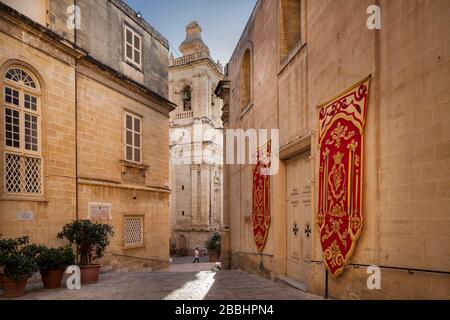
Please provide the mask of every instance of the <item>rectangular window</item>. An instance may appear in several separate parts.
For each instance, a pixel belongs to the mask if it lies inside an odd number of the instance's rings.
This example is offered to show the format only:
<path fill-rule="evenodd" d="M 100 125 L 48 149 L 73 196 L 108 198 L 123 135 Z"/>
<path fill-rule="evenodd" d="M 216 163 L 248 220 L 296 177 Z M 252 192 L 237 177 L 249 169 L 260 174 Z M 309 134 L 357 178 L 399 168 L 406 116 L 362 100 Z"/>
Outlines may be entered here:
<path fill-rule="evenodd" d="M 20 118 L 19 111 L 14 109 L 9 108 L 5 108 L 5 140 L 6 146 L 16 148 L 20 148 Z"/>
<path fill-rule="evenodd" d="M 38 120 L 37 116 L 28 114 L 26 112 L 25 117 L 25 149 L 27 150 L 34 151 L 38 152 L 38 133 L 37 126 Z"/>
<path fill-rule="evenodd" d="M 37 97 L 29 95 L 30 94 L 25 94 L 24 97 L 25 97 L 24 102 L 24 107 L 27 109 L 34 111 L 38 111 L 37 108 Z"/>
<path fill-rule="evenodd" d="M 125 26 L 125 59 L 140 68 L 142 59 L 142 40 L 141 36 L 137 34 L 137 33 L 127 26 Z"/>
<path fill-rule="evenodd" d="M 144 226 L 144 216 L 124 216 L 124 228 L 123 226 L 124 233 L 124 243 L 125 247 L 130 247 L 143 246 L 144 244 L 143 234 Z"/>
<path fill-rule="evenodd" d="M 141 134 L 142 136 L 141 129 L 141 123 L 142 119 L 139 117 L 130 113 L 126 113 L 125 116 L 125 160 L 138 163 L 141 163 L 142 159 L 142 146 L 141 148 L 142 143 Z"/>
<path fill-rule="evenodd" d="M 8 87 L 5 87 L 5 101 L 7 104 L 11 104 L 15 106 L 19 106 L 19 91 L 13 89 Z"/>

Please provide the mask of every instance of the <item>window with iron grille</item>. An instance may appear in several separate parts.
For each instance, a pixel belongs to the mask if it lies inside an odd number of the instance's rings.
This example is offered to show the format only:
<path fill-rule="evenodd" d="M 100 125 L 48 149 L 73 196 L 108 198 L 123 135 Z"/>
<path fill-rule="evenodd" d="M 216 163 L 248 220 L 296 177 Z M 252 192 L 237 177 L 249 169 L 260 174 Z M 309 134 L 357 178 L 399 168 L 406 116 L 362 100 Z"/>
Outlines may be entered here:
<path fill-rule="evenodd" d="M 137 163 L 142 163 L 141 141 L 142 133 L 141 122 L 141 117 L 135 115 L 130 113 L 126 112 L 124 122 L 124 138 L 125 144 L 124 148 L 125 156 L 125 160 Z"/>
<path fill-rule="evenodd" d="M 140 68 L 141 67 L 142 53 L 142 37 L 129 27 L 125 24 L 124 29 L 125 34 L 124 37 L 125 49 L 124 47 L 125 60 Z"/>
<path fill-rule="evenodd" d="M 5 72 L 3 84 L 4 104 L 3 108 L 4 128 L 4 193 L 8 195 L 43 195 L 43 182 L 40 134 L 41 121 L 40 90 L 38 83 L 30 72 L 18 66 L 12 66 Z"/>
<path fill-rule="evenodd" d="M 124 244 L 126 247 L 133 246 L 131 247 L 139 246 L 143 246 L 144 242 L 143 238 L 144 222 L 144 216 L 124 216 L 124 224 L 123 228 L 124 232 Z"/>

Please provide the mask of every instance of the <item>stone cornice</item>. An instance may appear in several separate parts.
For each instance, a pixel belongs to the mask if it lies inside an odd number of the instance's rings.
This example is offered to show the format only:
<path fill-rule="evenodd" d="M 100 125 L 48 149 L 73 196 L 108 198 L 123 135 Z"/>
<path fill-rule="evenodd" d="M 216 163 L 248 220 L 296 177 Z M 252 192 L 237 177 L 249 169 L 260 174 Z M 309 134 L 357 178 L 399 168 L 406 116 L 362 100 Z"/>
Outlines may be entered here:
<path fill-rule="evenodd" d="M 200 59 L 197 59 L 183 63 L 174 64 L 173 61 L 175 61 L 178 59 L 186 58 L 184 57 L 180 58 L 178 58 L 173 60 L 169 65 L 169 71 L 182 69 L 188 67 L 193 67 L 197 65 L 205 63 L 211 67 L 217 75 L 221 80 L 224 76 L 222 72 L 218 67 L 216 63 L 209 57 L 205 57 Z"/>
<path fill-rule="evenodd" d="M 224 99 L 224 95 L 228 93 L 230 89 L 230 81 L 228 80 L 220 80 L 214 92 L 218 98 Z"/>
<path fill-rule="evenodd" d="M 305 151 L 308 150 L 311 146 L 314 135 L 312 131 L 309 131 L 302 135 L 297 137 L 279 148 L 279 153 L 280 159 L 286 160 L 295 155 Z"/>
<path fill-rule="evenodd" d="M 168 116 L 170 112 L 176 108 L 176 104 L 156 93 L 132 79 L 119 72 L 88 55 L 87 55 L 80 61 L 87 67 L 93 69 L 97 69 L 96 75 L 90 75 L 91 78 L 95 77 L 98 81 L 102 75 L 107 77 L 114 81 L 118 81 L 130 88 L 134 89 L 134 91 L 144 95 L 157 102 L 159 102 L 159 107 L 152 107 L 157 111 L 162 113 Z"/>
<path fill-rule="evenodd" d="M 228 80 L 220 80 L 214 92 L 216 96 L 220 98 L 223 102 L 221 119 L 224 125 L 228 122 L 229 118 L 229 103 L 230 85 L 230 81 Z"/>
<path fill-rule="evenodd" d="M 136 23 L 145 30 L 165 47 L 169 50 L 169 44 L 168 40 L 144 19 L 138 15 L 138 13 L 134 10 L 122 0 L 108 0 L 112 3 Z"/>

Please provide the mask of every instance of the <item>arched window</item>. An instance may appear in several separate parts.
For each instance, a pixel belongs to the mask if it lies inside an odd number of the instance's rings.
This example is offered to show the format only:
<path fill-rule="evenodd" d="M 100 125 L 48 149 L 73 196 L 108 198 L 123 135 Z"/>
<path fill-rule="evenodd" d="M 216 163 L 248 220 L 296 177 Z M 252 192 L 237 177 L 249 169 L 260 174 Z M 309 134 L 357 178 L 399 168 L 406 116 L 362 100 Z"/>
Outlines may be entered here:
<path fill-rule="evenodd" d="M 251 77 L 252 73 L 251 58 L 251 53 L 250 49 L 247 49 L 244 54 L 242 59 L 240 75 L 241 88 L 240 92 L 241 96 L 241 107 L 242 109 L 246 107 L 250 104 L 251 100 Z"/>
<path fill-rule="evenodd" d="M 183 104 L 183 111 L 191 111 L 191 87 L 188 85 L 184 87 L 181 93 L 181 97 Z"/>
<path fill-rule="evenodd" d="M 281 13 L 280 20 L 280 60 L 283 64 L 289 56 L 289 55 L 297 46 L 301 40 L 301 0 L 281 0 L 280 4 L 281 8 L 280 13 Z"/>
<path fill-rule="evenodd" d="M 34 76 L 28 71 L 18 66 L 12 66 L 5 72 L 3 81 L 4 89 L 4 105 L 3 109 L 4 125 L 4 190 L 5 194 L 14 195 L 39 195 L 43 194 L 42 171 L 41 144 L 41 136 L 40 132 L 41 124 L 41 93 L 39 85 Z"/>

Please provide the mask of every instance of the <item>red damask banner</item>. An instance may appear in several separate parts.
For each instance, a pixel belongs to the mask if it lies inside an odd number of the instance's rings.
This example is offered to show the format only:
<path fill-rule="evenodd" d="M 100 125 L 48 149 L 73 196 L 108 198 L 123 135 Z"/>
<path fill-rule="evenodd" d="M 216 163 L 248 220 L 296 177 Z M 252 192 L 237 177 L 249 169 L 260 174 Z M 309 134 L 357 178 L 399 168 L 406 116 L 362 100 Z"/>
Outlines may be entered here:
<path fill-rule="evenodd" d="M 256 152 L 256 163 L 254 166 L 252 174 L 253 178 L 252 212 L 253 234 L 257 250 L 260 252 L 264 249 L 268 233 L 271 220 L 270 211 L 270 175 L 267 173 L 270 168 L 270 162 L 271 144 L 270 141 Z"/>
<path fill-rule="evenodd" d="M 317 223 L 320 233 L 320 238 L 325 264 L 330 273 L 334 276 L 340 275 L 351 258 L 362 229 L 363 219 L 362 204 L 363 156 L 363 133 L 367 109 L 370 79 L 369 77 L 351 88 L 337 98 L 319 107 L 319 144 L 320 148 L 319 199 L 317 217 Z"/>

